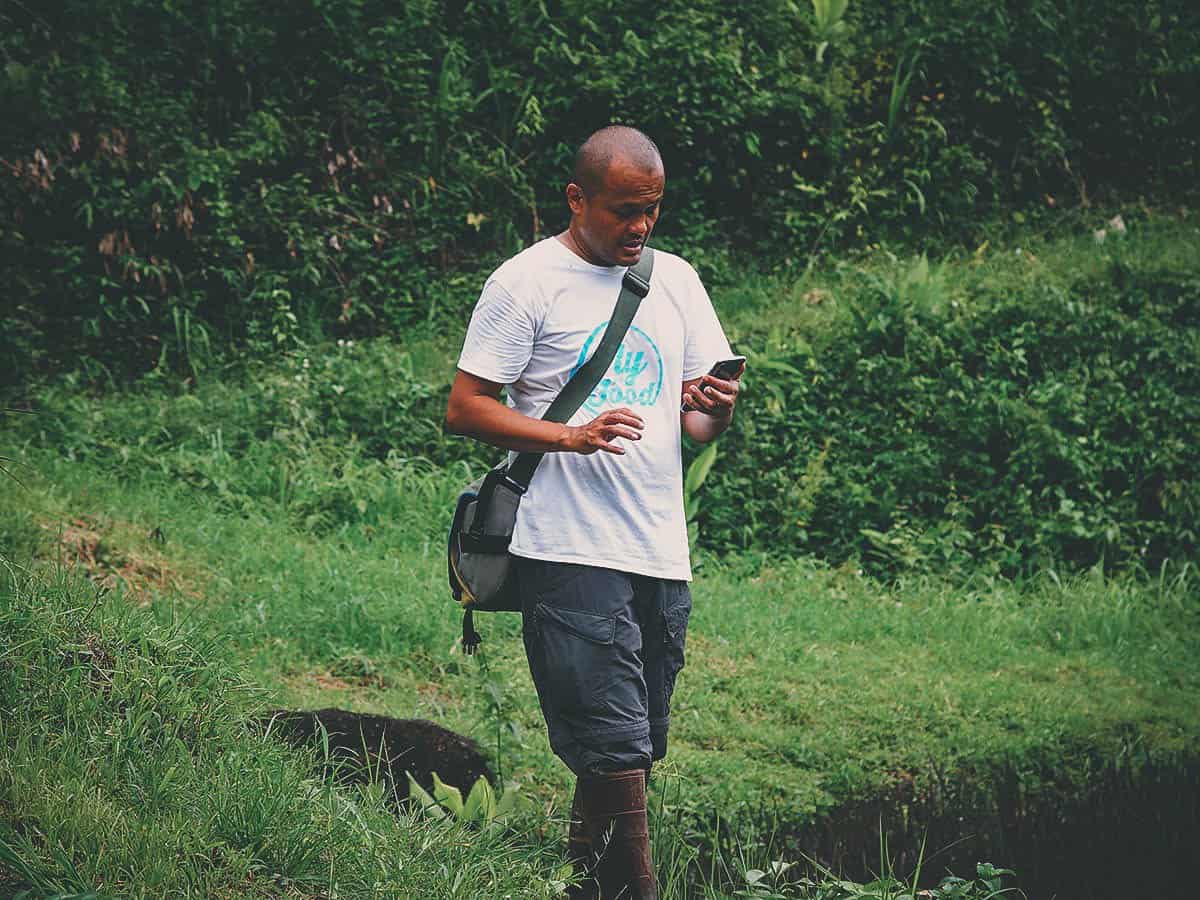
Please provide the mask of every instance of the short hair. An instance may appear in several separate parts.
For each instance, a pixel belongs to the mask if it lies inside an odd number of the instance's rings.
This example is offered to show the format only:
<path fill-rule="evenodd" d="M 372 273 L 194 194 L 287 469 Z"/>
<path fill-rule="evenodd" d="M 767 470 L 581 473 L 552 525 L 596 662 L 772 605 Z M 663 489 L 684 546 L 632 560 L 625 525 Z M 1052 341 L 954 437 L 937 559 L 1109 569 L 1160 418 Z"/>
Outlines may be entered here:
<path fill-rule="evenodd" d="M 583 189 L 585 194 L 592 195 L 603 187 L 605 176 L 614 158 L 619 156 L 648 171 L 663 168 L 663 163 L 659 149 L 652 139 L 643 132 L 630 126 L 610 125 L 595 131 L 577 150 L 574 163 L 573 181 Z"/>

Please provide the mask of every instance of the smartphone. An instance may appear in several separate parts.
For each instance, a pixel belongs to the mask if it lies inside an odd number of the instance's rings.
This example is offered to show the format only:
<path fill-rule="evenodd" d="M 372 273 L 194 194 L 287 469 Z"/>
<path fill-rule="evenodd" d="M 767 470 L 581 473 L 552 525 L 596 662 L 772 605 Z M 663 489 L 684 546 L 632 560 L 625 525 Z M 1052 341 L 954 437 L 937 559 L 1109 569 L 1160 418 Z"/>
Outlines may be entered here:
<path fill-rule="evenodd" d="M 726 359 L 720 360 L 711 367 L 708 374 L 722 380 L 729 380 L 737 376 L 742 366 L 746 360 L 746 356 L 736 356 Z M 694 411 L 692 407 L 685 401 L 680 408 L 681 412 Z"/>

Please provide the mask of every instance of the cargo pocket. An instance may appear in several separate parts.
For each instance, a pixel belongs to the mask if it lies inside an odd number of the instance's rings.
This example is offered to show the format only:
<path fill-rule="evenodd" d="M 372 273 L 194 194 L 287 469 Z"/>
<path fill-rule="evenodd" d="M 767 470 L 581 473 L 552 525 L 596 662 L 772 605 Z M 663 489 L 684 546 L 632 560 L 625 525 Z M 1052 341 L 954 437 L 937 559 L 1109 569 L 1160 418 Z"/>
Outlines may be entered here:
<path fill-rule="evenodd" d="M 686 582 L 676 582 L 668 592 L 663 612 L 664 618 L 663 638 L 664 646 L 663 686 L 665 705 L 669 713 L 670 699 L 678 675 L 685 663 L 685 639 L 691 608 L 690 590 Z"/>
<path fill-rule="evenodd" d="M 616 615 L 606 616 L 537 603 L 536 612 L 544 668 L 542 673 L 546 695 L 559 714 L 573 719 L 586 718 L 589 711 L 595 709 L 599 697 L 611 681 L 616 625 Z"/>

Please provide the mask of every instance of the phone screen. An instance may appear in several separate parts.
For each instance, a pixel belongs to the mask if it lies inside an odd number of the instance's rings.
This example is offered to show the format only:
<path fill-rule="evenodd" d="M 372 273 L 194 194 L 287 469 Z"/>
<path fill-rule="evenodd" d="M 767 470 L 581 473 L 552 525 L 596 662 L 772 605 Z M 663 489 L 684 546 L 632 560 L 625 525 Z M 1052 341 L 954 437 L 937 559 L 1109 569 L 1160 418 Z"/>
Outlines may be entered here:
<path fill-rule="evenodd" d="M 735 357 L 730 359 L 720 361 L 713 365 L 709 373 L 715 377 L 724 380 L 729 380 L 738 375 L 742 365 L 745 361 L 745 357 Z"/>

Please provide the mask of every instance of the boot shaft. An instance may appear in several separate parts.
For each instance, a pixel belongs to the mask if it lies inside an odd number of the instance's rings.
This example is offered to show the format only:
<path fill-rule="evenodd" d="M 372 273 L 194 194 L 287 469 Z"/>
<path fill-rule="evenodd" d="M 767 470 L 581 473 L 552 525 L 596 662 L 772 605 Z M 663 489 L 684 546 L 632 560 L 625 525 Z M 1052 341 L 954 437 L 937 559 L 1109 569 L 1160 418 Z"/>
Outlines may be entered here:
<path fill-rule="evenodd" d="M 613 773 L 580 777 L 577 781 L 569 834 L 568 851 L 574 859 L 586 856 L 585 879 L 578 889 L 567 896 L 584 900 L 658 900 L 650 848 L 646 804 L 646 770 L 637 769 Z"/>

